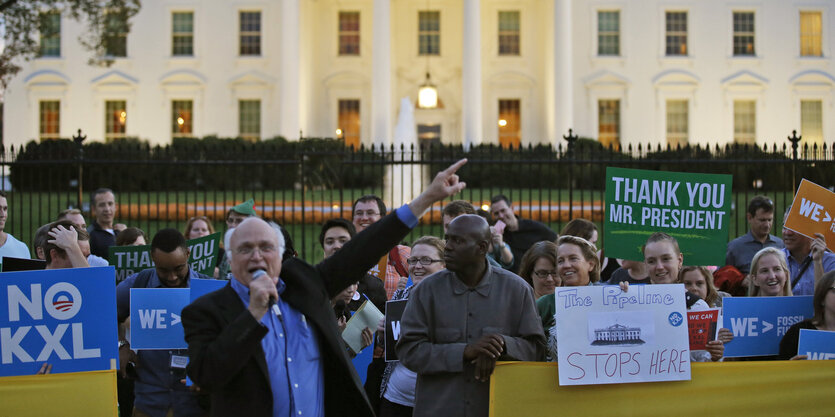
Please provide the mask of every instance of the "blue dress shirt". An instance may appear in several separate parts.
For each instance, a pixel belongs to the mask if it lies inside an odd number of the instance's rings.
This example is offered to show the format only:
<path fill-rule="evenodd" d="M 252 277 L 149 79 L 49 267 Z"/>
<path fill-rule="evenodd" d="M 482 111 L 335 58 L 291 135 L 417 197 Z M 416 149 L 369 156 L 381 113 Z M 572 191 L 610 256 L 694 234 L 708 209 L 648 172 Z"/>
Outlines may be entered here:
<path fill-rule="evenodd" d="M 273 399 L 273 417 L 308 416 L 324 416 L 324 371 L 320 360 L 319 341 L 315 330 L 308 324 L 304 315 L 284 301 L 281 296 L 287 287 L 279 277 L 277 288 L 279 295 L 277 304 L 283 316 L 277 316 L 270 310 L 262 318 L 260 323 L 268 328 L 268 332 L 261 341 L 266 360 Z M 233 277 L 229 282 L 242 301 L 245 307 L 249 306 L 249 289 Z"/>

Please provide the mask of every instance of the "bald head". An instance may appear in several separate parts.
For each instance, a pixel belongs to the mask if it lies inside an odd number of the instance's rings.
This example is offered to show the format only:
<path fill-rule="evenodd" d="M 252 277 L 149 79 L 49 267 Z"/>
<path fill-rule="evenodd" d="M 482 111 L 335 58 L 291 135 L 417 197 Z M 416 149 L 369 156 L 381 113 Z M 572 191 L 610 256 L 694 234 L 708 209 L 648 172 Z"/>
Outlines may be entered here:
<path fill-rule="evenodd" d="M 490 240 L 489 224 L 482 217 L 475 215 L 461 215 L 451 221 L 446 234 L 446 245 L 444 253 L 447 269 L 457 273 L 480 268 L 480 264 L 484 263 Z"/>
<path fill-rule="evenodd" d="M 489 241 L 491 238 L 489 225 L 483 217 L 473 214 L 465 214 L 457 217 L 452 220 L 449 225 L 451 228 L 453 224 L 457 224 L 457 229 L 473 237 L 477 242 L 482 240 Z"/>

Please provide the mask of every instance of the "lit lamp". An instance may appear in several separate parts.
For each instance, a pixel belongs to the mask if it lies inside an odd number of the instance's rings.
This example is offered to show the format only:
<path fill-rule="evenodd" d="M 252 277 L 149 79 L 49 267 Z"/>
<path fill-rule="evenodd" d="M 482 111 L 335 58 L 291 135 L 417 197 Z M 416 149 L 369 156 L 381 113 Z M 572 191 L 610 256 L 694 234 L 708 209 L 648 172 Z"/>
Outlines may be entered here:
<path fill-rule="evenodd" d="M 424 83 L 420 86 L 418 94 L 418 107 L 425 109 L 432 109 L 437 108 L 438 100 L 438 92 L 436 87 L 431 83 L 430 78 L 428 70 L 426 74 L 426 79 Z"/>

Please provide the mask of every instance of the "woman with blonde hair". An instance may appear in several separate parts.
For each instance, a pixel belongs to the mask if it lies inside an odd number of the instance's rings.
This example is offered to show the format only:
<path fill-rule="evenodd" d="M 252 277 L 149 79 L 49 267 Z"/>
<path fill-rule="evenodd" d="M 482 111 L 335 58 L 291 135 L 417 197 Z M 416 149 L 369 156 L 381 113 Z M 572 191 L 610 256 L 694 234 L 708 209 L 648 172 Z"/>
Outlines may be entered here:
<path fill-rule="evenodd" d="M 782 250 L 771 247 L 766 247 L 756 253 L 753 258 L 749 275 L 748 296 L 792 296 L 790 280 L 790 272 L 788 268 L 785 256 Z"/>

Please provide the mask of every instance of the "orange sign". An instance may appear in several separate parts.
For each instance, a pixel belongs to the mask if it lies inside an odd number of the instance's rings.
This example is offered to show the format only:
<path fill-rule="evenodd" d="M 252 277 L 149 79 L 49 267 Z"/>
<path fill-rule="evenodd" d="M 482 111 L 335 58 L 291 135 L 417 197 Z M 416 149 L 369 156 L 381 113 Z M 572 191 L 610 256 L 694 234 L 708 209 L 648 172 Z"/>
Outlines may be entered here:
<path fill-rule="evenodd" d="M 791 208 L 785 222 L 785 227 L 813 239 L 816 232 L 824 235 L 828 248 L 835 251 L 835 193 L 810 181 L 803 179 L 794 198 Z"/>

